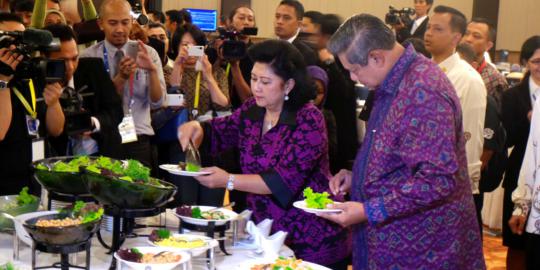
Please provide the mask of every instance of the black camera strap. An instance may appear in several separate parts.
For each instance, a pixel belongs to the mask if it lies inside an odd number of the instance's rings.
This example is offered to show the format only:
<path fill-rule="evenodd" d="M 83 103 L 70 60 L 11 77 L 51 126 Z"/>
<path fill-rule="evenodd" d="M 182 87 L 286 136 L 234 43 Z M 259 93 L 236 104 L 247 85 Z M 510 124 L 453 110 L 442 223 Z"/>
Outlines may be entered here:
<path fill-rule="evenodd" d="M 13 87 L 13 91 L 22 104 L 33 119 L 37 119 L 36 101 L 36 97 L 34 85 L 34 84 L 31 78 L 28 81 L 31 97 L 32 106 L 31 107 L 29 103 L 21 93 L 16 87 Z"/>

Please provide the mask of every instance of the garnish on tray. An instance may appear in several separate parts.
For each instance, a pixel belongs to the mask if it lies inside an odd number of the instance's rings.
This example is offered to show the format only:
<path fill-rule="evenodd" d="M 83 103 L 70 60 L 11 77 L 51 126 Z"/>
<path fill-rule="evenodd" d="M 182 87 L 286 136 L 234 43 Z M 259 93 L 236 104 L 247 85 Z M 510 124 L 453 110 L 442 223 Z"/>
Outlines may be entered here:
<path fill-rule="evenodd" d="M 156 229 L 158 230 L 153 230 L 149 236 L 149 240 L 153 242 L 156 242 L 165 239 L 169 238 L 171 236 L 171 232 L 169 230 L 165 229 Z"/>
<path fill-rule="evenodd" d="M 330 204 L 334 203 L 333 199 L 329 199 L 329 193 L 327 192 L 318 193 L 313 191 L 310 187 L 306 187 L 308 188 L 304 189 L 303 194 L 305 198 L 306 205 L 308 208 L 321 209 L 325 209 L 329 203 Z"/>
<path fill-rule="evenodd" d="M 8 263 L 4 265 L 0 265 L 0 270 L 14 270 L 16 269 L 13 265 L 12 263 Z"/>
<path fill-rule="evenodd" d="M 163 247 L 168 247 L 186 249 L 190 249 L 202 247 L 206 245 L 205 239 L 194 237 L 196 238 L 190 238 L 183 236 L 176 236 L 172 235 L 170 231 L 165 229 L 161 229 L 157 230 L 153 230 L 149 237 L 149 240 L 158 246 Z"/>
<path fill-rule="evenodd" d="M 222 211 L 218 210 L 213 211 L 213 210 L 206 211 L 202 211 L 200 207 L 193 207 L 184 205 L 176 208 L 176 213 L 181 216 L 185 216 L 199 219 L 212 220 L 224 220 L 229 218 L 229 216 L 225 215 Z"/>
<path fill-rule="evenodd" d="M 308 266 L 304 265 L 304 263 L 301 259 L 289 258 L 281 257 L 277 258 L 275 262 L 270 264 L 261 264 L 255 265 L 251 267 L 251 270 L 312 270 L 312 268 Z"/>
<path fill-rule="evenodd" d="M 183 171 L 194 172 L 199 172 L 201 168 L 200 166 L 192 163 L 180 162 L 179 161 L 179 166 L 178 164 L 179 169 Z"/>
<path fill-rule="evenodd" d="M 164 263 L 172 263 L 177 262 L 181 260 L 181 255 L 175 254 L 171 252 L 166 252 L 154 254 L 155 253 L 141 253 L 137 248 L 132 248 L 130 249 L 121 249 L 117 251 L 118 256 L 122 259 L 126 261 L 138 263 L 157 263 L 155 264 Z"/>
<path fill-rule="evenodd" d="M 0 209 L 0 211 L 7 211 L 14 208 L 19 207 L 30 204 L 36 203 L 38 200 L 38 198 L 32 195 L 28 194 L 28 187 L 24 187 L 20 192 L 16 198 L 16 200 L 6 204 Z"/>

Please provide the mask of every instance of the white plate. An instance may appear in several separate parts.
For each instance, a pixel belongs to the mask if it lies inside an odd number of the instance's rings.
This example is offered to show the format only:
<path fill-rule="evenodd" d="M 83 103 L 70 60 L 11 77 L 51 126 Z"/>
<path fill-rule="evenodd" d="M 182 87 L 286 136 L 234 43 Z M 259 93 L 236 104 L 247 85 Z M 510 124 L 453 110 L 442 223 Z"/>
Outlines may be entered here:
<path fill-rule="evenodd" d="M 54 214 L 58 213 L 58 211 L 39 211 L 35 212 L 32 212 L 19 215 L 15 217 L 14 228 L 15 226 L 16 233 L 19 239 L 26 244 L 31 247 L 33 243 L 32 239 L 22 224 L 26 222 L 26 220 L 37 217 L 45 215 Z"/>
<path fill-rule="evenodd" d="M 204 226 L 208 225 L 208 222 L 213 221 L 214 221 L 216 226 L 218 226 L 223 225 L 232 220 L 233 220 L 237 219 L 238 215 L 237 213 L 231 210 L 222 208 L 217 210 L 223 212 L 223 215 L 224 214 L 229 217 L 228 219 L 218 220 L 211 220 L 201 219 L 185 216 L 178 215 L 176 212 L 176 209 L 173 210 L 175 215 L 179 218 L 180 218 L 182 222 L 186 222 L 191 224 Z M 199 207 L 203 212 L 206 211 L 216 208 L 217 207 L 209 206 L 191 206 L 192 208 L 197 207 Z"/>
<path fill-rule="evenodd" d="M 305 201 L 303 200 L 301 201 L 297 201 L 293 203 L 293 206 L 302 210 L 306 212 L 314 214 L 321 213 L 340 213 L 343 211 L 340 209 L 322 209 L 308 208 Z M 340 204 L 340 202 L 334 202 L 334 204 Z"/>
<path fill-rule="evenodd" d="M 197 176 L 208 175 L 212 173 L 210 172 L 193 172 L 181 170 L 176 164 L 163 164 L 159 166 L 162 169 L 170 173 L 175 175 L 186 176 Z"/>
<path fill-rule="evenodd" d="M 163 251 L 170 251 L 174 253 L 181 256 L 180 261 L 173 263 L 154 264 L 146 263 L 139 263 L 126 261 L 120 258 L 116 252 L 114 253 L 114 257 L 120 262 L 128 266 L 132 269 L 137 270 L 143 270 L 147 269 L 158 270 L 170 270 L 186 262 L 190 261 L 191 257 L 187 252 L 177 250 L 168 248 L 154 247 L 136 247 L 142 254 L 148 253 L 152 253 L 156 254 Z"/>
<path fill-rule="evenodd" d="M 234 269 L 235 270 L 250 270 L 253 266 L 263 264 L 267 264 L 272 263 L 276 260 L 256 259 L 250 259 L 252 260 L 245 261 L 237 265 Z M 301 265 L 302 266 L 309 267 L 313 270 L 331 270 L 331 269 L 320 265 L 304 261 L 303 261 Z"/>
<path fill-rule="evenodd" d="M 189 240 L 201 239 L 208 243 L 204 246 L 195 248 L 184 248 L 172 247 L 160 246 L 156 244 L 156 243 L 149 240 L 148 241 L 149 244 L 153 246 L 171 249 L 179 250 L 183 251 L 187 251 L 193 256 L 198 256 L 202 254 L 206 251 L 211 248 L 217 247 L 219 244 L 219 242 L 209 237 L 197 235 L 189 234 L 180 234 L 176 233 L 171 235 L 173 236 L 171 237 L 180 237 Z"/>

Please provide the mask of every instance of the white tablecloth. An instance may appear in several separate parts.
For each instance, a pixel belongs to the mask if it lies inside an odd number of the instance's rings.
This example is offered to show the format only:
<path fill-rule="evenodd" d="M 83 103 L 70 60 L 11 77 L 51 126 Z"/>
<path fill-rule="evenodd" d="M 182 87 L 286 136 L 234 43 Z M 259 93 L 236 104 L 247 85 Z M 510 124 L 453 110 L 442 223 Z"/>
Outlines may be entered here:
<path fill-rule="evenodd" d="M 256 257 L 251 249 L 231 246 L 231 241 L 227 241 L 226 251 L 233 254 L 231 256 L 227 256 L 220 252 L 219 248 L 215 248 L 215 265 L 217 270 L 240 270 L 239 265 L 245 265 L 247 261 L 254 261 L 261 260 Z M 21 242 L 19 260 L 13 260 L 13 235 L 5 233 L 0 233 L 0 265 L 11 261 L 18 269 L 23 270 L 31 269 L 31 248 Z M 112 259 L 111 255 L 106 254 L 107 250 L 99 243 L 95 235 L 92 240 L 91 257 L 91 265 L 90 269 L 97 270 L 109 269 Z M 37 253 L 37 267 L 42 266 L 47 266 L 60 261 L 60 256 L 46 253 Z M 139 246 L 146 246 L 150 245 L 146 241 L 147 237 L 140 237 L 138 238 L 128 238 L 122 246 L 125 248 Z M 208 269 L 204 260 L 206 256 L 202 255 L 194 258 L 191 269 L 194 270 L 203 270 Z M 166 218 L 170 231 L 176 231 L 178 222 L 176 217 L 171 217 L 170 211 Z M 76 255 L 76 264 L 84 267 L 85 259 L 84 251 Z M 279 255 L 288 256 L 292 256 L 293 252 L 288 248 L 284 246 Z M 111 234 L 103 229 L 102 234 L 106 243 L 111 243 Z M 148 234 L 152 229 L 139 229 L 135 233 L 144 234 Z M 72 260 L 74 255 L 70 255 Z M 182 267 L 177 268 L 182 270 Z"/>

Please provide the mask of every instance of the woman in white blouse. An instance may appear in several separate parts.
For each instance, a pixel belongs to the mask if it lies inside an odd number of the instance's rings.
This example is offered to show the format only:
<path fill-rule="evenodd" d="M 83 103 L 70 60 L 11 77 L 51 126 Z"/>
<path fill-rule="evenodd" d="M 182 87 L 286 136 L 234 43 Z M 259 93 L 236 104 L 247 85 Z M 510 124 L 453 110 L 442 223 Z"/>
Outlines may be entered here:
<path fill-rule="evenodd" d="M 540 104 L 540 98 L 538 98 L 540 91 L 540 36 L 535 36 L 525 42 L 533 46 L 534 52 L 525 65 L 530 73 L 530 82 L 531 97 L 534 102 L 529 136 L 525 153 L 518 181 L 517 187 L 512 194 L 512 200 L 515 205 L 515 209 L 509 222 L 509 226 L 514 233 L 521 235 L 525 232 L 525 248 L 527 269 L 540 269 L 540 256 L 538 256 L 540 249 Z"/>

